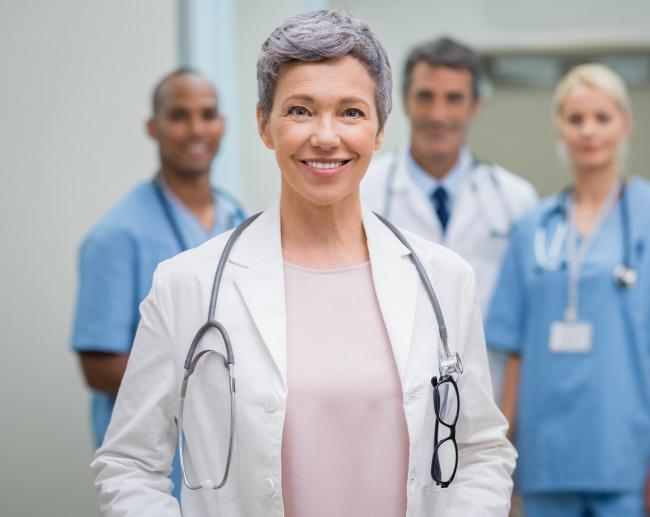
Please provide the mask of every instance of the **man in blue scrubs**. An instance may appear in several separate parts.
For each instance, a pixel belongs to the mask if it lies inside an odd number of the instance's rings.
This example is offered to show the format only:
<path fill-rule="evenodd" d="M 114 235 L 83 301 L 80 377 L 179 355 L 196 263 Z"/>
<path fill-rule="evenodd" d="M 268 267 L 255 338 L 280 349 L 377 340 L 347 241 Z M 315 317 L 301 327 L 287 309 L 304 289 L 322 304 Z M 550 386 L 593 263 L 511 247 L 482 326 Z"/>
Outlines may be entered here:
<path fill-rule="evenodd" d="M 242 208 L 233 198 L 210 184 L 210 168 L 224 132 L 224 121 L 218 110 L 217 97 L 213 87 L 205 77 L 189 69 L 180 69 L 163 78 L 153 92 L 153 114 L 147 124 L 148 133 L 158 144 L 160 167 L 154 178 L 139 185 L 102 218 L 85 239 L 81 247 L 79 261 L 79 288 L 72 343 L 73 348 L 79 355 L 86 382 L 93 391 L 92 404 L 92 421 L 96 446 L 101 445 L 125 368 L 139 319 L 139 305 L 149 291 L 154 271 L 159 262 L 205 241 L 235 226 L 245 218 Z M 178 496 L 181 482 L 176 461 L 171 478 Z"/>

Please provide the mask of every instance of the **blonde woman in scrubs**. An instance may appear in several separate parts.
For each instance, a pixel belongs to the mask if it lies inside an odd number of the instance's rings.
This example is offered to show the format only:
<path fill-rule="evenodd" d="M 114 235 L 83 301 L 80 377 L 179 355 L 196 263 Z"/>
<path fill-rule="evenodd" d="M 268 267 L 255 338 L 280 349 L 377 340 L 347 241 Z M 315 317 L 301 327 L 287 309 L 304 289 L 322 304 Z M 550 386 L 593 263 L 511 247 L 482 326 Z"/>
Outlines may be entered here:
<path fill-rule="evenodd" d="M 650 492 L 647 481 L 650 470 L 650 262 L 650 185 L 641 178 L 625 178 L 622 159 L 633 124 L 626 86 L 617 74 L 602 65 L 577 66 L 558 85 L 554 101 L 554 121 L 558 142 L 571 167 L 573 186 L 545 200 L 516 226 L 494 296 L 486 330 L 489 346 L 510 353 L 502 403 L 520 455 L 516 481 L 526 517 L 640 517 L 650 515 Z"/>

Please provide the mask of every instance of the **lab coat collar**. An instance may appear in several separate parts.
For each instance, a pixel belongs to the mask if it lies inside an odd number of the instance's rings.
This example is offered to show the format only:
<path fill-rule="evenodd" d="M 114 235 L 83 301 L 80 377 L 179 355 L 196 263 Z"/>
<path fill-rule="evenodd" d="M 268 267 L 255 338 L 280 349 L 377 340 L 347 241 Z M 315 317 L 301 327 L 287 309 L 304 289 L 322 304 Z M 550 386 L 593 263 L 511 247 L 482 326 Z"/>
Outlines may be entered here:
<path fill-rule="evenodd" d="M 279 202 L 276 202 L 244 231 L 232 251 L 229 261 L 243 268 L 236 276 L 235 283 L 274 362 L 286 386 L 287 358 L 286 335 L 286 317 L 283 262 L 281 243 Z M 362 219 L 367 238 L 373 281 L 379 305 L 391 344 L 400 378 L 404 381 L 413 329 L 418 290 L 417 272 L 408 259 L 409 251 L 371 211 L 362 207 Z"/>

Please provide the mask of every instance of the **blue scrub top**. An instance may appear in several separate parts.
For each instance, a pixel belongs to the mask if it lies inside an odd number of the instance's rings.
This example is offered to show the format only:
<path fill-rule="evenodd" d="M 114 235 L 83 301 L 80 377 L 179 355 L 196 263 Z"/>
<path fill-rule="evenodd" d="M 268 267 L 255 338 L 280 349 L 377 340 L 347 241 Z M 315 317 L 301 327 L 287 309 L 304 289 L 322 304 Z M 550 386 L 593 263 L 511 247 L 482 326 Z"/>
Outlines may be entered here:
<path fill-rule="evenodd" d="M 88 235 L 81 246 L 79 260 L 79 286 L 72 342 L 74 351 L 93 351 L 120 354 L 130 353 L 139 320 L 139 305 L 149 292 L 154 272 L 159 262 L 183 251 L 166 216 L 153 183 L 149 180 L 134 189 L 105 216 Z M 211 230 L 206 230 L 191 212 L 162 184 L 162 190 L 186 245 L 193 247 L 237 225 L 246 217 L 238 202 L 224 192 L 215 189 L 215 223 Z M 105 393 L 94 391 L 92 399 L 92 422 L 96 446 L 101 445 L 110 420 L 115 398 Z"/>
<path fill-rule="evenodd" d="M 579 282 L 579 318 L 593 325 L 592 350 L 587 353 L 554 353 L 549 350 L 549 332 L 552 322 L 563 321 L 567 300 L 566 241 L 562 249 L 561 266 L 557 271 L 546 270 L 537 263 L 534 250 L 535 233 L 544 221 L 548 231 L 548 242 L 552 240 L 561 215 L 548 216 L 562 201 L 560 194 L 545 200 L 515 227 L 496 288 L 486 323 L 486 341 L 492 349 L 520 354 L 522 360 L 516 426 L 516 443 L 519 453 L 516 481 L 521 494 L 556 491 L 637 491 L 641 489 L 650 467 L 650 183 L 634 177 L 625 191 L 630 217 L 630 260 L 638 275 L 637 285 L 629 289 L 618 288 L 613 278 L 613 268 L 623 262 L 622 203 L 618 203 L 600 227 L 583 265 Z"/>

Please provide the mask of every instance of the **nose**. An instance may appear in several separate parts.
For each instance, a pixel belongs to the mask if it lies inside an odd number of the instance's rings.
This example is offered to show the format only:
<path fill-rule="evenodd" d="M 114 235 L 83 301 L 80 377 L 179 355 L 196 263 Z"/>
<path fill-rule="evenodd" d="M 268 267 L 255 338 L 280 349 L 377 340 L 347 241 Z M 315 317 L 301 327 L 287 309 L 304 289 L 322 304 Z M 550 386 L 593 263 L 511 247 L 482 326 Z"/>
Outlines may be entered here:
<path fill-rule="evenodd" d="M 434 101 L 429 104 L 427 112 L 430 120 L 439 121 L 443 121 L 446 119 L 447 113 L 446 107 L 445 107 L 443 102 L 438 101 Z"/>
<path fill-rule="evenodd" d="M 328 116 L 322 116 L 324 117 L 319 117 L 314 126 L 310 140 L 311 146 L 326 150 L 330 150 L 340 146 L 340 136 L 338 132 L 336 124 L 332 117 Z"/>
<path fill-rule="evenodd" d="M 192 116 L 189 120 L 189 127 L 191 135 L 200 135 L 204 132 L 206 125 L 204 120 L 202 116 Z"/>
<path fill-rule="evenodd" d="M 596 129 L 596 121 L 592 118 L 588 116 L 583 122 L 580 128 L 581 134 L 586 137 L 593 135 Z"/>

